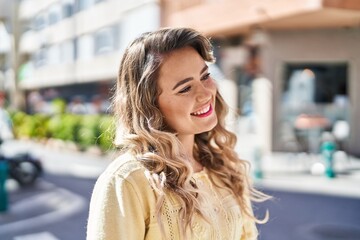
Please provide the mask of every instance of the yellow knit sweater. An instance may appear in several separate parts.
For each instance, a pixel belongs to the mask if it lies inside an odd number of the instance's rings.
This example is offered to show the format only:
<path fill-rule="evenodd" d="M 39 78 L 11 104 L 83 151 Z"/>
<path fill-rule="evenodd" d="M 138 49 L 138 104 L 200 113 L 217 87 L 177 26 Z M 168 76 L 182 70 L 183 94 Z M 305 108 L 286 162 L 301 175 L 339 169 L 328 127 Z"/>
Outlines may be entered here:
<path fill-rule="evenodd" d="M 151 240 L 161 240 L 161 234 L 155 213 L 156 203 L 156 193 L 149 184 L 145 171 L 141 164 L 128 155 L 124 155 L 114 161 L 98 179 L 94 188 L 91 200 L 87 230 L 87 240 L 140 240 L 144 239 Z M 195 220 L 192 226 L 193 234 L 187 239 L 212 240 L 252 240 L 257 239 L 257 230 L 254 221 L 248 218 L 242 212 L 235 199 L 229 191 L 215 187 L 210 181 L 206 170 L 194 174 L 194 178 L 203 196 L 204 202 L 203 207 L 208 216 L 211 221 L 211 224 L 200 217 L 195 215 Z M 180 240 L 178 214 L 180 207 L 173 194 L 168 194 L 162 208 L 163 212 L 162 219 L 166 234 L 166 240 Z"/>

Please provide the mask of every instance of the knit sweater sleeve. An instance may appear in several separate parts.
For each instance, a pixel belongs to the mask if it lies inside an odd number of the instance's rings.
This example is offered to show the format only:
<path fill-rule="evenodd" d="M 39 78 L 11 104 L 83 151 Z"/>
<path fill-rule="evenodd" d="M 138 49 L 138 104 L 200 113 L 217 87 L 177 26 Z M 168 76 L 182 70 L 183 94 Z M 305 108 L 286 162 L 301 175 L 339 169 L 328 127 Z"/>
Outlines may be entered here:
<path fill-rule="evenodd" d="M 124 239 L 128 240 L 137 239 L 144 239 L 145 235 L 145 222 L 147 217 L 144 209 L 144 205 L 139 193 L 139 186 L 134 186 L 134 182 L 122 176 L 116 175 L 111 175 L 104 173 L 98 180 L 94 188 L 90 206 L 87 234 L 87 240 L 119 240 Z"/>

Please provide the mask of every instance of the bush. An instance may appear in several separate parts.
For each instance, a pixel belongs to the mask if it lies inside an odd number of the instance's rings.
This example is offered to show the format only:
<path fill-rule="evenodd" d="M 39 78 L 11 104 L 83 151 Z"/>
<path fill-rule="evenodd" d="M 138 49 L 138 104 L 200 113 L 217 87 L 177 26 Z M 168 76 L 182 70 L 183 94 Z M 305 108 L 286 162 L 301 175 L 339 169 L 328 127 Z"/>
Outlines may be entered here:
<path fill-rule="evenodd" d="M 98 144 L 100 148 L 104 151 L 111 149 L 115 148 L 114 147 L 113 143 L 115 134 L 115 125 L 112 117 L 111 116 L 103 115 L 100 120 L 99 123 L 99 131 L 100 135 L 99 135 L 97 144 Z"/>
<path fill-rule="evenodd" d="M 48 136 L 47 121 L 51 118 L 47 115 L 43 114 L 27 115 L 26 113 L 22 112 L 12 112 L 11 115 L 14 131 L 16 137 L 25 138 L 44 138 Z"/>
<path fill-rule="evenodd" d="M 10 112 L 10 116 L 12 120 L 14 133 L 16 137 L 23 137 L 20 134 L 19 129 L 20 131 L 21 126 L 24 122 L 27 115 L 26 113 L 20 111 L 18 112 Z"/>
<path fill-rule="evenodd" d="M 15 133 L 16 137 L 35 138 L 35 139 L 50 138 L 60 139 L 66 141 L 70 141 L 74 142 L 84 149 L 97 144 L 103 151 L 106 151 L 113 148 L 113 138 L 115 131 L 112 116 L 104 115 L 86 115 L 64 114 L 47 115 L 41 114 L 29 115 L 20 111 L 11 113 Z"/>
<path fill-rule="evenodd" d="M 50 120 L 50 116 L 45 114 L 36 114 L 32 116 L 34 125 L 33 124 L 34 129 L 32 133 L 31 137 L 40 138 L 40 139 L 48 137 L 50 133 L 47 127 L 48 125 L 48 121 Z M 30 116 L 29 114 L 28 116 Z"/>
<path fill-rule="evenodd" d="M 63 114 L 65 113 L 67 104 L 65 100 L 60 98 L 56 98 L 51 101 L 51 106 L 53 110 L 53 113 L 56 114 Z"/>
<path fill-rule="evenodd" d="M 78 133 L 81 120 L 81 116 L 76 115 L 72 114 L 59 114 L 51 117 L 48 123 L 48 127 L 49 131 L 51 137 L 59 139 L 66 141 L 70 141 L 77 142 L 78 140 Z"/>
<path fill-rule="evenodd" d="M 82 119 L 81 123 L 79 127 L 78 137 L 78 141 L 77 141 L 80 145 L 81 147 L 86 148 L 92 145 L 96 144 L 97 137 L 99 136 L 99 128 L 98 128 L 100 116 L 98 115 L 82 115 Z"/>

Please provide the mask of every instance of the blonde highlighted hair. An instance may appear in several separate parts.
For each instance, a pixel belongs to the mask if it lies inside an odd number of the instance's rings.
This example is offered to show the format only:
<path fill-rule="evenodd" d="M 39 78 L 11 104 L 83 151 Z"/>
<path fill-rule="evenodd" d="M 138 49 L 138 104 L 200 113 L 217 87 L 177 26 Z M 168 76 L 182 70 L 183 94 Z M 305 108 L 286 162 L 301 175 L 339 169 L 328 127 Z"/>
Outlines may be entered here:
<path fill-rule="evenodd" d="M 177 196 L 182 206 L 178 217 L 185 223 L 180 225 L 183 236 L 191 224 L 194 213 L 204 216 L 197 198 L 198 190 L 192 179 L 192 169 L 186 157 L 181 151 L 181 145 L 174 132 L 169 131 L 158 105 L 158 99 L 159 93 L 157 85 L 158 74 L 166 54 L 174 50 L 189 47 L 194 48 L 206 62 L 213 62 L 212 47 L 210 41 L 197 31 L 187 28 L 165 28 L 157 31 L 142 34 L 129 45 L 125 51 L 120 65 L 116 89 L 113 99 L 113 107 L 118 126 L 120 130 L 117 143 L 123 151 L 130 152 L 143 164 L 148 171 L 148 175 L 153 188 L 157 190 L 159 194 L 157 209 L 157 219 L 161 224 L 161 207 L 164 200 L 165 192 L 170 191 Z M 217 125 L 210 131 L 195 135 L 194 157 L 212 174 L 216 176 L 222 181 L 226 188 L 232 192 L 247 215 L 256 220 L 246 201 L 250 199 L 254 201 L 262 200 L 267 197 L 254 189 L 249 182 L 247 162 L 239 159 L 234 149 L 237 137 L 226 129 L 224 120 L 228 110 L 223 98 L 217 92 L 216 97 L 215 109 L 218 119 Z"/>

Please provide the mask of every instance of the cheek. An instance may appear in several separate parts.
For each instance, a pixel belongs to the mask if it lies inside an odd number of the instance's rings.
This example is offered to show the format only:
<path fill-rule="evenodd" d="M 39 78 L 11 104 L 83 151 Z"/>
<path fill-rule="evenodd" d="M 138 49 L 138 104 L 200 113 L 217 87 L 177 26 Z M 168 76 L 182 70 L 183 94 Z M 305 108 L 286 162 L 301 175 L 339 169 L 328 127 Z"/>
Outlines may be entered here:
<path fill-rule="evenodd" d="M 189 106 L 188 108 L 189 103 L 182 99 L 181 100 L 177 99 L 164 98 L 163 101 L 159 102 L 160 106 L 160 110 L 163 116 L 166 123 L 172 127 L 174 127 L 180 122 L 179 119 L 183 119 L 185 116 L 186 118 L 189 113 Z"/>
<path fill-rule="evenodd" d="M 215 81 L 211 80 L 212 81 L 207 82 L 205 86 L 211 93 L 215 98 L 216 93 L 218 89 L 216 84 Z"/>
<path fill-rule="evenodd" d="M 169 98 L 165 96 L 159 98 L 159 107 L 160 111 L 166 120 L 167 119 L 171 118 L 171 116 L 173 116 L 175 112 L 174 110 L 175 108 L 173 101 Z"/>
<path fill-rule="evenodd" d="M 213 94 L 216 94 L 217 90 L 217 86 L 215 81 L 213 80 L 215 79 L 210 79 L 208 82 L 207 80 L 206 87 L 207 88 L 212 91 Z"/>

